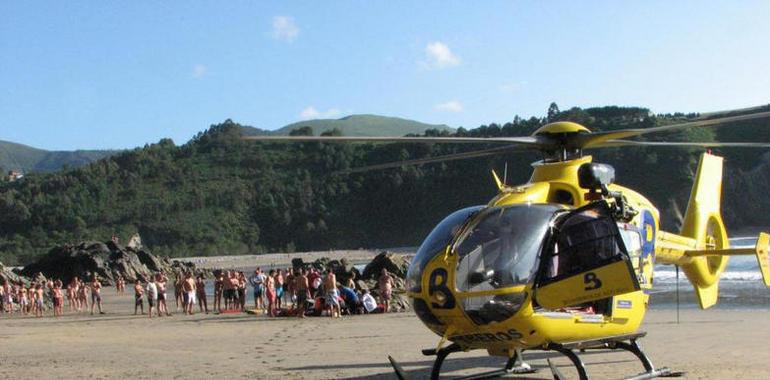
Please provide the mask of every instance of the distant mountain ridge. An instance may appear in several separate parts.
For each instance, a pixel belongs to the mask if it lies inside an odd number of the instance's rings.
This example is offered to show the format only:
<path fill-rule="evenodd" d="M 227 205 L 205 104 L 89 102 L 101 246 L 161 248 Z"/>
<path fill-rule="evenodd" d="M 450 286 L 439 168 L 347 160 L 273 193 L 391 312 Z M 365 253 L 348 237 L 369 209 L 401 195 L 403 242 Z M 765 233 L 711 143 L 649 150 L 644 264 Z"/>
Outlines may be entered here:
<path fill-rule="evenodd" d="M 455 129 L 443 124 L 429 124 L 402 118 L 365 114 L 348 116 L 338 119 L 318 119 L 296 122 L 273 131 L 270 131 L 252 127 L 242 127 L 245 135 L 289 135 L 292 130 L 307 127 L 313 128 L 314 136 L 337 128 L 345 136 L 403 136 L 409 134 L 423 134 L 428 128 L 453 133 Z"/>
<path fill-rule="evenodd" d="M 25 173 L 32 171 L 50 172 L 58 170 L 65 166 L 73 167 L 73 168 L 82 166 L 105 157 L 113 155 L 120 151 L 114 150 L 87 150 L 65 151 L 49 151 L 32 147 L 26 145 L 0 140 L 0 169 L 5 171 L 10 170 L 20 171 Z"/>
<path fill-rule="evenodd" d="M 403 136 L 409 134 L 422 134 L 429 129 L 434 129 L 451 133 L 456 130 L 444 124 L 429 124 L 402 118 L 366 114 L 364 115 L 352 115 L 337 119 L 321 119 L 302 121 L 290 124 L 273 131 L 242 125 L 241 130 L 244 135 L 289 135 L 292 130 L 307 127 L 313 128 L 314 136 L 335 129 L 339 130 L 344 136 Z M 25 173 L 33 171 L 44 172 L 50 172 L 58 170 L 66 166 L 73 168 L 80 167 L 120 152 L 120 150 L 86 150 L 64 151 L 49 151 L 12 142 L 0 140 L 0 169 L 5 171 L 12 170 L 21 171 Z"/>

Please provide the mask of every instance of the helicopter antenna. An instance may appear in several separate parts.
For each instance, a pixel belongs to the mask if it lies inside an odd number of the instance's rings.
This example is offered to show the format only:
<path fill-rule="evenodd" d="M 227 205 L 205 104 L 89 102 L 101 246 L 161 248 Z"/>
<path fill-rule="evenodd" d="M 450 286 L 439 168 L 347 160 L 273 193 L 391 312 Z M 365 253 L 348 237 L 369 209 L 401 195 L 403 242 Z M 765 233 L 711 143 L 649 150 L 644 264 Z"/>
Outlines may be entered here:
<path fill-rule="evenodd" d="M 506 160 L 504 167 L 504 172 L 503 185 L 506 185 L 507 183 L 507 178 L 508 164 Z"/>
<path fill-rule="evenodd" d="M 679 265 L 675 265 L 676 275 L 676 323 L 679 324 L 680 322 L 680 301 L 679 280 Z"/>

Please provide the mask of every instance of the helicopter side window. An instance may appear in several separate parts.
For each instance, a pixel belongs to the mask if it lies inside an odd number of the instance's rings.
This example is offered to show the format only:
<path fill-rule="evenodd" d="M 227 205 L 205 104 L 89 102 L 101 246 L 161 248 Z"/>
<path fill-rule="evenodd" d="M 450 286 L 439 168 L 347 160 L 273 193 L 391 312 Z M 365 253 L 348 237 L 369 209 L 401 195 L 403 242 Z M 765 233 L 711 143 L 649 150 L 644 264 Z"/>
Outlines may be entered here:
<path fill-rule="evenodd" d="M 552 249 L 552 255 L 549 267 L 546 272 L 548 277 L 555 280 L 586 271 L 600 263 L 615 260 L 621 257 L 622 249 L 622 238 L 618 234 L 615 222 L 610 216 L 605 214 L 600 210 L 591 208 L 572 215 L 559 226 L 554 247 Z"/>

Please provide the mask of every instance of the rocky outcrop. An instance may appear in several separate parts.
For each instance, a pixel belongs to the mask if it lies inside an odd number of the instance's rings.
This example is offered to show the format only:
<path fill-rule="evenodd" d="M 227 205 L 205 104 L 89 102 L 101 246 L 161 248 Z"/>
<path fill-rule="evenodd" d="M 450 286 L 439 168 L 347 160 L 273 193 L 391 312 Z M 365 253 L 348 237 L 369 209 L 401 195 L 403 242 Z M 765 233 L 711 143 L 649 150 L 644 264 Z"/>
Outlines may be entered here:
<path fill-rule="evenodd" d="M 60 279 L 66 283 L 76 276 L 82 279 L 90 279 L 94 275 L 98 276 L 104 284 L 114 284 L 116 279 L 119 275 L 129 282 L 133 282 L 138 279 L 145 281 L 154 273 L 162 273 L 171 274 L 176 271 L 187 271 L 198 272 L 193 263 L 179 262 L 171 263 L 166 259 L 162 259 L 155 256 L 147 250 L 124 247 L 112 241 L 104 243 L 100 242 L 82 242 L 76 245 L 66 245 L 54 248 L 36 262 L 24 267 L 21 274 L 28 277 L 34 277 L 41 273 L 49 278 Z"/>
<path fill-rule="evenodd" d="M 16 273 L 9 268 L 0 263 L 0 284 L 5 284 L 3 283 L 9 282 L 15 284 L 24 284 L 25 286 L 29 284 L 29 280 L 26 278 Z"/>
<path fill-rule="evenodd" d="M 362 276 L 366 280 L 378 279 L 381 273 L 382 269 L 386 269 L 390 273 L 401 279 L 405 280 L 409 265 L 409 261 L 402 255 L 385 251 L 377 255 L 364 269 Z"/>

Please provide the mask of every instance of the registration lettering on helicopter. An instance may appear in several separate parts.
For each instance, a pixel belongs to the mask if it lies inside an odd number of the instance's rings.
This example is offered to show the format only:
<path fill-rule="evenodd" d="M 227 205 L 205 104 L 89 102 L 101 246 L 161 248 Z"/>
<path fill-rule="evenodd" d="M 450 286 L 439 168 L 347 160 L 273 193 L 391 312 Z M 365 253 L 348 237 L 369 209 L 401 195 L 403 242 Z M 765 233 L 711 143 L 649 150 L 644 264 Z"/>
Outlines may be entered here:
<path fill-rule="evenodd" d="M 495 333 L 480 333 L 452 336 L 448 339 L 455 342 L 471 343 L 476 342 L 505 342 L 521 338 L 524 336 L 514 329 L 507 329 L 509 330 Z"/>

